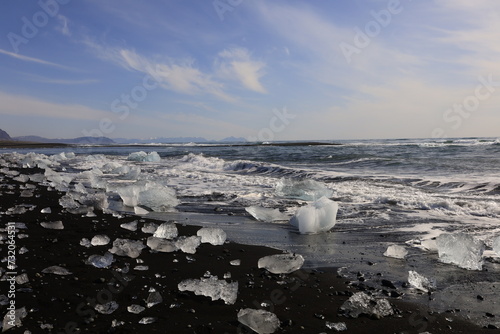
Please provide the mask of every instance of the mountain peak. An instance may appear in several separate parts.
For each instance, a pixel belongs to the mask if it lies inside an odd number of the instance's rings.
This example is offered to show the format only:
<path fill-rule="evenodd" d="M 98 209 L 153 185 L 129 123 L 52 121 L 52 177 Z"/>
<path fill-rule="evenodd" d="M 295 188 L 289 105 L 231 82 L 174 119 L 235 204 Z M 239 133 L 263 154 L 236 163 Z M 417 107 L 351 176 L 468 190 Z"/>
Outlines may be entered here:
<path fill-rule="evenodd" d="M 1 129 L 0 130 L 0 140 L 12 140 L 12 138 L 10 137 L 8 133 Z"/>

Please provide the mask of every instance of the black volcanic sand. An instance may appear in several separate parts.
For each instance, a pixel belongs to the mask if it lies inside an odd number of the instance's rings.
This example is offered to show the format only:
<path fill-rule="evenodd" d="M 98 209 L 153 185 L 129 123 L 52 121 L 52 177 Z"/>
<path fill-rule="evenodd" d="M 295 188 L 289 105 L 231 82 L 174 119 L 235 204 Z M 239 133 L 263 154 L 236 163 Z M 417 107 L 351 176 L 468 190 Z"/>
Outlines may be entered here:
<path fill-rule="evenodd" d="M 339 307 L 353 294 L 362 289 L 362 285 L 354 285 L 337 275 L 334 269 L 319 271 L 300 270 L 288 275 L 275 275 L 257 267 L 257 262 L 260 257 L 281 252 L 270 248 L 243 245 L 229 242 L 223 246 L 201 245 L 193 255 L 181 253 L 152 253 L 147 247 L 139 257 L 144 263 L 137 263 L 136 259 L 117 256 L 110 269 L 99 269 L 85 263 L 88 256 L 94 254 L 102 255 L 112 246 L 82 247 L 79 240 L 101 234 L 107 234 L 113 242 L 116 238 L 128 238 L 144 241 L 149 235 L 139 231 L 144 223 L 153 221 L 132 216 L 117 217 L 97 211 L 97 217 L 83 217 L 65 212 L 57 201 L 64 193 L 49 190 L 44 186 L 36 185 L 33 197 L 20 197 L 21 188 L 26 186 L 5 176 L 0 185 L 0 224 L 2 228 L 9 222 L 21 222 L 27 225 L 27 230 L 18 230 L 18 236 L 26 233 L 29 237 L 16 239 L 17 250 L 24 246 L 29 252 L 17 255 L 17 274 L 26 273 L 30 279 L 28 283 L 17 286 L 16 308 L 26 307 L 28 314 L 22 321 L 22 327 L 9 329 L 7 333 L 70 333 L 253 333 L 237 322 L 237 312 L 243 308 L 262 308 L 275 313 L 283 324 L 275 333 L 308 333 L 335 332 L 325 327 L 326 322 L 345 322 L 349 333 L 466 333 L 493 332 L 463 321 L 451 313 L 438 314 L 430 312 L 423 306 L 403 302 L 397 298 L 387 298 L 396 310 L 396 315 L 377 320 L 362 316 L 354 320 L 339 314 Z M 208 271 L 221 279 L 229 271 L 232 277 L 226 281 L 239 281 L 239 294 L 235 305 L 227 305 L 222 301 L 211 301 L 210 297 L 196 296 L 190 292 L 180 292 L 176 286 L 184 279 L 200 278 Z M 163 296 L 163 302 L 137 314 L 128 313 L 127 306 L 134 304 L 145 305 L 151 287 L 155 289 Z M 105 303 L 115 300 L 120 307 L 110 315 L 98 314 L 93 308 L 94 303 Z M 70 270 L 73 275 L 63 276 L 42 273 L 43 268 L 58 265 Z M 34 205 L 24 214 L 5 214 L 8 209 L 21 204 Z M 61 230 L 44 229 L 39 223 L 62 220 L 65 228 Z M 140 220 L 138 232 L 133 232 L 120 228 L 119 224 Z M 195 235 L 199 227 L 178 225 L 180 235 Z M 157 321 L 151 324 L 138 324 L 143 317 L 156 317 Z M 4 277 L 0 284 L 0 294 L 7 294 L 8 284 Z M 137 265 L 148 265 L 149 271 L 132 270 Z M 1 259 L 7 255 L 6 244 L 0 246 Z M 241 266 L 231 266 L 229 261 L 241 258 Z M 39 210 L 50 206 L 52 213 L 43 215 Z M 128 275 L 116 270 L 124 267 L 130 265 Z M 0 306 L 1 317 L 7 312 L 7 306 Z M 124 323 L 120 326 L 112 327 L 113 320 Z M 5 269 L 6 263 L 2 262 L 0 266 Z M 187 255 L 195 260 L 189 262 Z M 378 292 L 367 290 L 368 294 Z"/>

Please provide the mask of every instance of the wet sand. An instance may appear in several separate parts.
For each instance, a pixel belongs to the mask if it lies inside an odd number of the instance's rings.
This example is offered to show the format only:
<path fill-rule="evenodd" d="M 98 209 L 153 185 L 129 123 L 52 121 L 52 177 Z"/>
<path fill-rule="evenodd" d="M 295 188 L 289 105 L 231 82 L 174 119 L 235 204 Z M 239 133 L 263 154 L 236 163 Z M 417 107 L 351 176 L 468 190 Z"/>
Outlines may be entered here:
<path fill-rule="evenodd" d="M 259 257 L 282 252 L 271 248 L 243 245 L 228 241 L 224 246 L 201 245 L 195 254 L 173 253 L 153 253 L 147 247 L 138 258 L 144 263 L 127 257 L 115 256 L 115 261 L 109 269 L 100 269 L 84 263 L 90 254 L 103 255 L 112 245 L 87 248 L 80 245 L 81 238 L 90 238 L 98 234 L 106 234 L 110 239 L 123 238 L 145 241 L 151 234 L 140 232 L 140 227 L 149 222 L 161 222 L 129 215 L 119 218 L 112 215 L 96 211 L 96 217 L 84 217 L 65 212 L 57 202 L 63 194 L 31 182 L 35 187 L 33 197 L 20 197 L 22 189 L 27 185 L 5 176 L 0 185 L 0 225 L 3 229 L 9 221 L 26 223 L 27 229 L 19 229 L 15 237 L 17 250 L 26 247 L 27 253 L 16 255 L 17 275 L 27 273 L 30 282 L 16 286 L 15 308 L 26 307 L 28 314 L 22 321 L 22 327 L 10 329 L 7 333 L 68 333 L 253 333 L 237 322 L 237 312 L 243 308 L 262 308 L 277 314 L 282 326 L 275 333 L 308 333 L 335 332 L 326 328 L 326 322 L 345 322 L 349 333 L 477 333 L 493 331 L 480 328 L 461 319 L 451 312 L 439 314 L 429 311 L 425 306 L 401 301 L 398 290 L 387 286 L 384 291 L 365 286 L 362 277 L 354 283 L 338 275 L 335 268 L 316 270 L 299 270 L 289 275 L 275 275 L 257 267 Z M 227 272 L 232 273 L 227 282 L 239 281 L 239 293 L 235 305 L 227 305 L 222 301 L 211 301 L 209 297 L 197 296 L 190 292 L 180 292 L 177 287 L 180 281 L 191 278 L 200 279 L 208 271 L 221 279 Z M 360 291 L 376 295 L 385 295 L 396 311 L 395 315 L 376 320 L 365 316 L 355 319 L 348 318 L 338 312 L 340 307 L 353 293 Z M 127 307 L 133 304 L 145 305 L 151 287 L 162 295 L 163 301 L 139 314 L 128 313 Z M 120 307 L 110 315 L 97 313 L 92 306 L 114 300 Z M 73 273 L 65 276 L 41 273 L 43 269 L 55 265 L 61 266 Z M 43 228 L 40 222 L 63 221 L 64 230 L 51 230 Z M 178 225 L 180 236 L 194 236 L 199 227 Z M 118 225 L 139 220 L 139 229 L 135 233 L 124 229 Z M 17 205 L 26 205 L 27 212 L 20 214 L 4 214 L 9 209 Z M 6 294 L 10 287 L 4 277 L 0 283 L 0 294 Z M 143 317 L 155 317 L 157 322 L 149 324 L 138 324 Z M 149 266 L 147 271 L 133 270 L 136 265 Z M 1 248 L 1 258 L 8 256 L 5 243 Z M 232 266 L 229 262 L 236 259 L 241 259 L 241 266 Z M 41 214 L 40 209 L 51 207 L 51 214 Z M 119 272 L 128 264 L 131 270 L 127 273 Z M 8 310 L 4 304 L 0 309 L 2 317 Z M 5 261 L 0 266 L 6 268 Z M 23 174 L 29 173 L 25 168 Z"/>

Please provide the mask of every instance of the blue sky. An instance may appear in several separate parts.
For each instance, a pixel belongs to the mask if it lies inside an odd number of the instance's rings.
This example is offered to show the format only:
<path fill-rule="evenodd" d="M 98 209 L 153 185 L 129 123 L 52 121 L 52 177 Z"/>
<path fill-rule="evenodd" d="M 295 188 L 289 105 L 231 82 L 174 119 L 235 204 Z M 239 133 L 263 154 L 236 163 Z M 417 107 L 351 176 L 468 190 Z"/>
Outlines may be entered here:
<path fill-rule="evenodd" d="M 500 131 L 500 2 L 493 0 L 353 1 L 235 0 L 196 1 L 192 0 L 150 1 L 113 0 L 105 1 L 49 0 L 25 1 L 3 0 L 0 5 L 0 127 L 13 136 L 30 135 L 66 138 L 88 135 L 136 138 L 198 136 L 214 139 L 237 136 L 258 140 L 290 140 L 482 136 L 497 137 Z"/>

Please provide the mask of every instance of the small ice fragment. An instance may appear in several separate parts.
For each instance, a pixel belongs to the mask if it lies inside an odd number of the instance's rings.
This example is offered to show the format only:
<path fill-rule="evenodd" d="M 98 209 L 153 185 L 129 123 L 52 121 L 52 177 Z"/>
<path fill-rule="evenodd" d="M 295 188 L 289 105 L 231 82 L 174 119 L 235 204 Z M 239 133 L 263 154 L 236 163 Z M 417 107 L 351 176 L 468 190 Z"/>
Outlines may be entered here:
<path fill-rule="evenodd" d="M 146 301 L 147 307 L 150 308 L 154 306 L 163 302 L 163 299 L 160 293 L 156 291 L 150 293 Z"/>
<path fill-rule="evenodd" d="M 42 270 L 42 273 L 48 274 L 63 275 L 61 276 L 70 275 L 73 274 L 65 268 L 58 266 L 54 265 L 56 266 L 51 266 L 46 268 Z"/>
<path fill-rule="evenodd" d="M 433 280 L 429 279 L 428 278 L 421 275 L 415 271 L 409 271 L 409 275 L 408 280 L 409 284 L 415 288 L 421 290 L 425 292 L 434 291 L 436 288 L 435 282 Z"/>
<path fill-rule="evenodd" d="M 155 317 L 146 317 L 142 318 L 139 322 L 139 324 L 147 324 L 145 325 L 153 323 L 157 321 L 157 318 Z"/>
<path fill-rule="evenodd" d="M 168 240 L 160 238 L 153 237 L 149 237 L 147 240 L 147 246 L 151 248 L 152 250 L 160 252 L 164 252 L 168 253 L 177 251 L 178 249 L 175 242 Z"/>
<path fill-rule="evenodd" d="M 80 245 L 88 248 L 91 247 L 91 243 L 89 239 L 85 238 L 82 238 L 80 242 Z"/>
<path fill-rule="evenodd" d="M 178 235 L 178 230 L 175 224 L 173 223 L 162 223 L 155 231 L 153 236 L 157 238 L 172 239 L 176 238 Z"/>
<path fill-rule="evenodd" d="M 60 230 L 64 229 L 64 225 L 63 225 L 62 221 L 55 221 L 53 222 L 44 222 L 40 223 L 41 226 L 47 229 L 51 229 Z"/>
<path fill-rule="evenodd" d="M 178 289 L 181 291 L 192 291 L 197 295 L 201 295 L 211 297 L 212 301 L 222 299 L 226 304 L 230 305 L 234 304 L 237 298 L 238 288 L 238 282 L 227 283 L 225 280 L 220 280 L 215 276 L 211 276 L 207 278 L 195 279 L 188 279 L 183 281 L 178 284 Z"/>
<path fill-rule="evenodd" d="M 376 299 L 370 296 L 363 292 L 356 293 L 343 303 L 340 309 L 347 316 L 352 318 L 356 318 L 363 314 L 379 319 L 386 316 L 393 315 L 394 311 L 392 307 L 389 302 L 385 299 Z"/>
<path fill-rule="evenodd" d="M 125 322 L 124 321 L 120 321 L 116 319 L 114 319 L 111 324 L 111 327 L 114 328 L 125 325 Z"/>
<path fill-rule="evenodd" d="M 145 209 L 138 206 L 135 206 L 134 209 L 134 213 L 137 215 L 145 215 L 149 213 L 149 211 Z"/>
<path fill-rule="evenodd" d="M 114 258 L 112 254 L 108 252 L 107 252 L 103 255 L 105 256 L 97 255 L 92 255 L 88 257 L 87 262 L 88 264 L 92 265 L 97 268 L 107 268 L 111 265 L 114 260 Z"/>
<path fill-rule="evenodd" d="M 111 314 L 118 309 L 119 305 L 119 304 L 114 301 L 112 301 L 105 304 L 99 304 L 95 305 L 94 309 L 98 312 L 102 314 L 108 315 Z"/>
<path fill-rule="evenodd" d="M 335 323 L 326 321 L 326 327 L 329 329 L 333 330 L 337 332 L 344 331 L 348 330 L 347 329 L 346 323 L 342 322 Z"/>
<path fill-rule="evenodd" d="M 3 319 L 2 328 L 2 332 L 4 332 L 12 328 L 17 327 L 21 327 L 22 325 L 22 319 L 26 317 L 27 316 L 27 312 L 25 307 L 21 307 L 23 308 L 15 309 L 13 312 L 10 310 L 6 313 Z"/>
<path fill-rule="evenodd" d="M 246 207 L 245 210 L 257 220 L 265 222 L 269 222 L 278 221 L 288 220 L 288 217 L 277 209 L 268 208 L 257 206 L 249 206 L 251 207 Z"/>
<path fill-rule="evenodd" d="M 437 244 L 435 239 L 427 239 L 421 241 L 421 245 L 425 250 L 436 251 L 438 250 Z"/>
<path fill-rule="evenodd" d="M 51 212 L 51 208 L 49 207 L 47 207 L 43 209 L 42 208 L 41 213 L 43 213 L 50 214 Z"/>
<path fill-rule="evenodd" d="M 226 232 L 219 228 L 214 228 L 204 227 L 197 231 L 197 236 L 201 237 L 201 242 L 204 243 L 209 243 L 213 245 L 223 245 L 225 242 L 227 237 Z"/>
<path fill-rule="evenodd" d="M 143 151 L 138 151 L 140 152 L 134 152 L 129 154 L 128 158 L 126 159 L 130 161 L 145 162 L 159 162 L 162 160 L 161 159 L 158 153 L 153 151 L 154 152 L 151 152 L 147 153 Z"/>
<path fill-rule="evenodd" d="M 336 217 L 338 209 L 338 204 L 335 202 L 325 197 L 322 197 L 311 204 L 304 207 L 299 208 L 294 216 L 290 219 L 289 223 L 299 229 L 300 233 L 303 234 L 325 232 L 333 228 L 336 223 Z"/>
<path fill-rule="evenodd" d="M 280 322 L 277 316 L 273 313 L 264 310 L 260 310 L 247 308 L 248 309 L 242 309 L 239 311 L 237 316 L 240 323 L 248 327 L 254 331 L 259 334 L 271 334 L 275 332 L 280 326 Z"/>
<path fill-rule="evenodd" d="M 106 245 L 110 242 L 110 238 L 106 235 L 97 235 L 92 238 L 91 243 L 92 246 L 97 246 Z"/>
<path fill-rule="evenodd" d="M 138 265 L 140 266 L 135 266 L 133 269 L 137 271 L 145 271 L 149 270 L 149 266 L 143 265 Z"/>
<path fill-rule="evenodd" d="M 111 253 L 120 256 L 127 256 L 131 258 L 136 258 L 140 255 L 142 250 L 146 247 L 141 241 L 126 239 L 117 238 L 113 243 L 113 247 L 108 251 Z"/>
<path fill-rule="evenodd" d="M 230 272 L 228 272 L 224 274 L 223 278 L 226 279 L 230 279 L 232 276 Z"/>
<path fill-rule="evenodd" d="M 386 252 L 383 255 L 387 257 L 390 257 L 400 259 L 404 259 L 408 252 L 405 248 L 405 247 L 398 245 L 391 245 L 387 248 Z"/>
<path fill-rule="evenodd" d="M 492 246 L 493 250 L 500 256 L 500 236 L 495 239 L 494 240 Z"/>
<path fill-rule="evenodd" d="M 154 234 L 158 228 L 158 225 L 154 223 L 149 222 L 149 223 L 144 224 L 144 225 L 141 229 L 142 232 L 145 233 L 150 234 Z"/>
<path fill-rule="evenodd" d="M 136 221 L 131 221 L 133 222 L 125 223 L 121 224 L 120 227 L 126 229 L 130 231 L 135 231 L 137 230 L 137 226 L 138 222 Z"/>
<path fill-rule="evenodd" d="M 462 233 L 449 234 L 445 233 L 437 237 L 436 241 L 438 249 L 439 258 L 440 262 L 454 264 L 462 268 L 470 270 L 482 270 L 483 261 L 482 256 L 485 249 L 485 244 L 481 241 L 468 234 Z"/>
<path fill-rule="evenodd" d="M 267 269 L 270 272 L 274 274 L 288 274 L 297 270 L 301 268 L 304 263 L 304 259 L 301 255 L 289 254 L 278 254 L 276 255 L 266 256 L 259 259 L 258 262 L 258 267 Z"/>
<path fill-rule="evenodd" d="M 140 305 L 134 304 L 127 307 L 128 312 L 135 314 L 138 314 L 144 311 L 146 308 Z"/>
<path fill-rule="evenodd" d="M 200 246 L 201 242 L 201 237 L 195 236 L 192 236 L 188 237 L 180 237 L 175 243 L 176 247 L 182 251 L 183 252 L 189 254 L 195 254 L 196 252 L 197 247 Z"/>
<path fill-rule="evenodd" d="M 20 285 L 28 283 L 29 281 L 28 274 L 27 276 L 26 272 L 15 277 L 16 284 Z"/>
<path fill-rule="evenodd" d="M 234 260 L 230 261 L 230 265 L 235 266 L 240 266 L 241 264 L 241 260 L 239 259 Z"/>
<path fill-rule="evenodd" d="M 24 246 L 23 246 L 19 249 L 18 253 L 21 255 L 27 253 L 29 250 Z"/>

